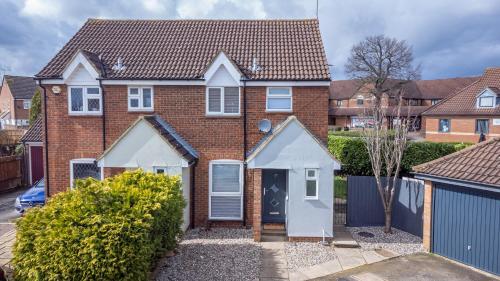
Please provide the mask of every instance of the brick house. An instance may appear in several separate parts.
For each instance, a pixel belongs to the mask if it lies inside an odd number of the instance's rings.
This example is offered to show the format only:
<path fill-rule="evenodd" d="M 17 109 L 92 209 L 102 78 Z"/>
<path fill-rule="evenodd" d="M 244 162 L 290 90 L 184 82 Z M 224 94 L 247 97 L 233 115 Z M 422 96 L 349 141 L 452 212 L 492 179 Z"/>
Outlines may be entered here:
<path fill-rule="evenodd" d="M 356 80 L 341 80 L 337 81 L 332 81 L 330 89 L 330 98 L 329 125 L 333 127 L 346 127 L 353 128 L 362 127 L 371 119 L 366 117 L 366 109 L 370 107 L 372 95 L 371 92 L 371 87 Z M 403 111 L 405 115 L 408 110 L 407 106 L 410 106 L 409 111 L 410 115 L 420 120 L 421 113 L 447 96 L 451 93 L 460 89 L 475 81 L 478 78 L 472 77 L 466 77 L 464 78 L 459 78 L 428 80 L 422 80 L 410 81 L 403 86 Z M 388 107 L 387 113 L 389 117 L 396 113 L 392 110 L 397 103 L 394 94 L 385 94 L 382 100 L 382 105 Z M 419 127 L 420 129 L 420 122 L 418 122 Z"/>
<path fill-rule="evenodd" d="M 425 111 L 423 115 L 425 126 L 425 139 L 430 141 L 447 142 L 466 142 L 475 143 L 479 141 L 481 133 L 488 139 L 495 137 L 500 136 L 500 68 L 487 68 L 482 76 L 474 82 Z"/>
<path fill-rule="evenodd" d="M 35 92 L 36 88 L 35 80 L 31 77 L 4 75 L 0 95 L 0 124 L 2 128 L 26 128 L 29 124 L 29 110 L 31 106 L 31 100 Z"/>
<path fill-rule="evenodd" d="M 70 189 L 74 179 L 91 176 L 99 179 L 129 169 L 141 168 L 150 171 L 182 176 L 184 194 L 188 204 L 185 213 L 185 227 L 215 225 L 254 226 L 255 239 L 260 241 L 263 224 L 270 223 L 286 226 L 286 235 L 291 239 L 331 237 L 333 216 L 333 172 L 340 167 L 326 149 L 330 76 L 317 20 L 104 20 L 90 19 L 36 77 L 44 92 L 46 175 L 46 191 L 49 196 Z M 313 219 L 303 217 L 308 212 Z"/>

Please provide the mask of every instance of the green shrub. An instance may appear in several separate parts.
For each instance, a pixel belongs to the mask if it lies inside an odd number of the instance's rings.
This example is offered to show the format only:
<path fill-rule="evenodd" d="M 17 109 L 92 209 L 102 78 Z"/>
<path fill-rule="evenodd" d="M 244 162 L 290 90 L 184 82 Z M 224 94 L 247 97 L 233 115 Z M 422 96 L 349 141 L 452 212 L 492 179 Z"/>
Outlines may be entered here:
<path fill-rule="evenodd" d="M 152 264 L 158 255 L 169 249 L 173 249 L 181 232 L 182 216 L 185 203 L 182 196 L 180 178 L 148 173 L 139 171 L 129 172 L 101 181 L 91 179 L 77 181 L 75 190 L 60 193 L 51 198 L 44 207 L 30 209 L 25 216 L 17 222 L 17 240 L 14 246 L 14 264 L 16 280 L 147 280 Z"/>
<path fill-rule="evenodd" d="M 335 176 L 334 181 L 334 196 L 335 198 L 339 198 L 346 199 L 347 197 L 347 179 L 344 177 L 339 176 Z"/>
<path fill-rule="evenodd" d="M 369 157 L 368 152 L 363 139 L 354 137 L 337 136 L 330 133 L 328 141 L 329 150 L 333 154 L 335 158 L 341 162 L 342 166 L 340 174 L 345 175 L 359 175 L 372 176 L 373 174 Z M 409 142 L 407 147 L 403 155 L 401 171 L 401 174 L 406 174 L 410 172 L 413 166 L 434 160 L 460 150 L 470 145 L 462 143 L 445 143 L 423 142 Z"/>

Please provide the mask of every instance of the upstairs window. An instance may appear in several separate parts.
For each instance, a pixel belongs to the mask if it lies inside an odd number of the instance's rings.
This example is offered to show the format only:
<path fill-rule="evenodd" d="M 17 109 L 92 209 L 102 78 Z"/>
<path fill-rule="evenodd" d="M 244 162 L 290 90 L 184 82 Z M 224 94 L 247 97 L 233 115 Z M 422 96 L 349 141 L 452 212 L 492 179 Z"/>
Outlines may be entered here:
<path fill-rule="evenodd" d="M 482 134 L 487 135 L 489 132 L 489 120 L 487 119 L 477 119 L 476 122 L 476 128 L 475 130 L 476 134 Z"/>
<path fill-rule="evenodd" d="M 68 105 L 70 114 L 93 115 L 98 115 L 102 114 L 102 99 L 101 92 L 99 87 L 93 87 L 73 86 L 69 88 L 69 92 Z"/>
<path fill-rule="evenodd" d="M 364 97 L 360 95 L 360 96 L 357 97 L 356 102 L 356 103 L 358 106 L 362 106 L 364 103 Z"/>
<path fill-rule="evenodd" d="M 128 111 L 153 111 L 153 87 L 128 87 Z"/>
<path fill-rule="evenodd" d="M 102 180 L 103 173 L 102 168 L 97 166 L 97 162 L 93 159 L 89 159 L 85 158 L 86 159 L 75 159 L 70 161 L 70 185 L 73 189 L 75 180 L 80 179 L 85 179 L 90 177 L 98 180 Z"/>
<path fill-rule="evenodd" d="M 336 105 L 337 103 L 337 106 L 341 107 L 342 105 L 342 100 L 337 100 Z"/>
<path fill-rule="evenodd" d="M 23 109 L 27 109 L 26 110 L 31 108 L 31 101 L 29 100 L 24 100 L 23 103 Z"/>
<path fill-rule="evenodd" d="M 292 91 L 290 87 L 268 87 L 266 97 L 266 111 L 273 112 L 292 112 Z"/>
<path fill-rule="evenodd" d="M 206 98 L 207 102 L 206 105 L 206 109 L 207 115 L 232 116 L 238 116 L 240 113 L 240 94 L 239 87 L 207 87 Z"/>
<path fill-rule="evenodd" d="M 433 105 L 437 104 L 440 100 L 438 99 L 432 99 L 431 101 L 431 105 Z"/>
<path fill-rule="evenodd" d="M 446 133 L 450 132 L 450 120 L 448 119 L 439 119 L 439 132 Z"/>

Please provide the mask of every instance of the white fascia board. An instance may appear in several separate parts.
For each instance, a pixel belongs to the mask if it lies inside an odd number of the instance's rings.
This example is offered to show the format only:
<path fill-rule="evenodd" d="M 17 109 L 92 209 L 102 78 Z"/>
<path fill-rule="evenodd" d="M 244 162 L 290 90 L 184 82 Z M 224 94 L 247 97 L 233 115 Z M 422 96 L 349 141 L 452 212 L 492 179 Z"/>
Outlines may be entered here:
<path fill-rule="evenodd" d="M 105 85 L 128 85 L 143 86 L 166 85 L 173 85 L 180 86 L 187 85 L 185 86 L 200 85 L 205 85 L 205 81 L 203 80 L 102 80 L 102 84 Z"/>
<path fill-rule="evenodd" d="M 204 76 L 205 81 L 210 81 L 210 80 L 219 68 L 222 64 L 230 74 L 234 81 L 241 81 L 242 77 L 241 73 L 229 59 L 225 54 L 224 52 L 221 52 L 212 63 L 208 68 L 205 73 Z"/>
<path fill-rule="evenodd" d="M 330 85 L 330 81 L 247 81 L 245 86 L 266 86 L 275 87 L 306 86 L 324 86 L 329 87 Z"/>
<path fill-rule="evenodd" d="M 80 64 L 88 71 L 90 75 L 96 79 L 100 76 L 99 75 L 95 68 L 94 68 L 81 52 L 78 52 L 74 57 L 71 62 L 65 69 L 62 74 L 63 80 L 67 80 L 70 76 Z"/>

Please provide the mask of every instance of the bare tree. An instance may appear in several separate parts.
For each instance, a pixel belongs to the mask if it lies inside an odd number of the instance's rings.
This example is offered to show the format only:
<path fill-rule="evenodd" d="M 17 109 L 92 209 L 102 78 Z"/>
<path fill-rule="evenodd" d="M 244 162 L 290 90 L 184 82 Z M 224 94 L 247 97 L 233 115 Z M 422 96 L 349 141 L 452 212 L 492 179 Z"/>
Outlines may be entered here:
<path fill-rule="evenodd" d="M 374 176 L 376 180 L 378 192 L 381 197 L 385 215 L 385 224 L 384 231 L 390 234 L 392 222 L 392 209 L 396 185 L 400 170 L 403 153 L 406 147 L 408 132 L 414 125 L 414 120 L 410 115 L 410 107 L 406 106 L 407 112 L 406 116 L 402 111 L 403 107 L 403 85 L 410 81 L 420 77 L 420 66 L 414 67 L 412 63 L 413 61 L 412 47 L 402 41 L 381 35 L 369 37 L 352 47 L 351 54 L 345 67 L 347 75 L 359 81 L 362 87 L 368 85 L 374 100 L 367 109 L 369 117 L 373 119 L 373 128 L 364 131 L 363 135 L 370 159 Z M 382 100 L 384 95 L 393 96 L 398 103 L 394 106 L 383 105 Z M 383 175 L 389 178 L 383 181 Z"/>

